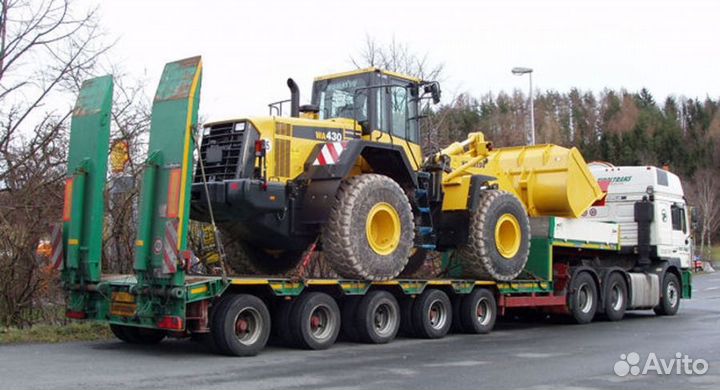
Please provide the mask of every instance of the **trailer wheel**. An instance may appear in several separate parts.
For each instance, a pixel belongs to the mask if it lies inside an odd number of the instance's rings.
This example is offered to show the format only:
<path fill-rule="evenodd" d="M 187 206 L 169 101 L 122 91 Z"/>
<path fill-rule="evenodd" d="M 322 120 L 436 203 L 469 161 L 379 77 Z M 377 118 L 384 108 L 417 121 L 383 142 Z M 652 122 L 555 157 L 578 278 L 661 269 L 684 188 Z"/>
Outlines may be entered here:
<path fill-rule="evenodd" d="M 594 278 L 587 272 L 578 272 L 572 279 L 570 284 L 568 300 L 568 309 L 575 321 L 579 324 L 583 324 L 591 322 L 597 310 L 598 299 L 597 286 Z"/>
<path fill-rule="evenodd" d="M 265 347 L 269 337 L 271 328 L 271 319 L 269 311 L 261 299 L 248 294 L 230 295 L 225 299 L 221 300 L 213 315 L 211 326 L 211 332 L 218 351 L 226 355 L 243 356 L 254 356 Z"/>
<path fill-rule="evenodd" d="M 357 325 L 355 320 L 358 306 L 363 296 L 347 296 L 342 303 L 341 310 L 341 331 L 343 336 L 349 341 L 356 342 L 360 340 L 357 329 Z"/>
<path fill-rule="evenodd" d="M 623 318 L 626 310 L 628 297 L 627 285 L 624 277 L 619 272 L 614 272 L 609 276 L 605 286 L 605 296 L 604 300 L 605 306 L 605 314 L 608 320 L 613 321 L 618 321 Z"/>
<path fill-rule="evenodd" d="M 436 289 L 426 289 L 416 300 L 413 306 L 413 320 L 416 336 L 424 338 L 434 339 L 444 337 L 448 332 L 451 326 L 452 320 L 452 307 L 451 302 L 447 294 L 440 290 Z"/>
<path fill-rule="evenodd" d="M 400 332 L 404 335 L 408 337 L 415 337 L 415 331 L 413 323 L 413 309 L 414 303 L 416 299 L 409 296 L 404 296 L 399 300 L 400 312 L 401 316 L 400 319 Z"/>
<path fill-rule="evenodd" d="M 319 292 L 311 292 L 300 296 L 300 297 L 294 304 L 291 312 L 289 326 L 294 341 L 297 346 L 307 349 L 318 350 L 326 349 L 333 345 L 337 338 L 341 327 L 341 316 L 339 308 L 335 301 L 330 295 Z"/>
<path fill-rule="evenodd" d="M 518 198 L 511 194 L 500 190 L 486 190 L 479 200 L 479 205 L 470 215 L 468 238 L 466 243 L 457 250 L 465 276 L 478 279 L 488 278 L 501 281 L 509 281 L 515 278 L 523 271 L 528 259 L 530 243 L 530 232 L 529 219 L 525 208 Z"/>
<path fill-rule="evenodd" d="M 380 344 L 384 344 L 393 340 L 396 336 L 400 326 L 400 307 L 395 297 L 390 293 L 386 291 L 376 290 L 368 293 L 361 299 L 356 312 L 355 321 L 357 332 L 360 340 L 367 343 Z"/>
<path fill-rule="evenodd" d="M 495 297 L 492 291 L 484 288 L 479 288 L 474 290 L 462 299 L 459 316 L 464 331 L 468 333 L 485 334 L 491 332 L 494 326 L 497 316 L 497 306 Z"/>
<path fill-rule="evenodd" d="M 678 278 L 675 274 L 666 271 L 663 277 L 660 304 L 653 309 L 657 315 L 666 316 L 671 316 L 676 314 L 679 308 L 680 302 L 680 284 Z"/>
<path fill-rule="evenodd" d="M 158 329 L 143 328 L 139 327 L 111 324 L 110 328 L 113 334 L 119 339 L 125 342 L 133 344 L 138 344 L 151 345 L 160 343 L 166 336 L 166 332 Z"/>
<path fill-rule="evenodd" d="M 389 177 L 377 174 L 362 174 L 343 181 L 337 193 L 335 202 L 322 232 L 322 243 L 328 263 L 343 278 L 375 280 L 387 280 L 397 276 L 406 266 L 414 241 L 414 220 L 408 197 L 400 186 Z"/>
<path fill-rule="evenodd" d="M 272 325 L 272 335 L 276 338 L 276 342 L 286 346 L 292 346 L 293 340 L 289 327 L 290 315 L 294 301 L 282 300 L 276 303 L 271 317 Z"/>

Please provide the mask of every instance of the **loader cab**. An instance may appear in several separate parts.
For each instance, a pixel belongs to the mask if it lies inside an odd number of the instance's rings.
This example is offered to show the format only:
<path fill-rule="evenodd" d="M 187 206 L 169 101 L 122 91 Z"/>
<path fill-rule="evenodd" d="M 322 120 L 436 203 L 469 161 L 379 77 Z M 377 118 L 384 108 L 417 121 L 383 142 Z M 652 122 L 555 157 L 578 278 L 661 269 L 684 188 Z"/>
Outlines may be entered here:
<path fill-rule="evenodd" d="M 325 120 L 336 118 L 347 118 L 356 120 L 361 125 L 363 138 L 377 142 L 401 145 L 407 152 L 416 167 L 421 161 L 419 120 L 420 104 L 425 97 L 424 92 L 432 95 L 434 102 L 439 98 L 439 88 L 436 83 L 428 83 L 416 78 L 374 68 L 368 68 L 355 71 L 330 75 L 316 78 L 313 85 L 312 104 L 317 111 L 318 119 Z M 433 88 L 424 88 L 431 84 Z"/>

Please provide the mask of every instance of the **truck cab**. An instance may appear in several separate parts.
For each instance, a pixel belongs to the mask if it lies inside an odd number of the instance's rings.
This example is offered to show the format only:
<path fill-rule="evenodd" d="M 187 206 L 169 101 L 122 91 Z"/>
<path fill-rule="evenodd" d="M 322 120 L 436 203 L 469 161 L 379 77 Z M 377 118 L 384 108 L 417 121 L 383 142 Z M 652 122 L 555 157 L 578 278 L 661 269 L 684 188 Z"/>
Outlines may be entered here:
<path fill-rule="evenodd" d="M 678 261 L 682 269 L 690 268 L 693 244 L 691 236 L 688 207 L 679 177 L 671 172 L 652 166 L 614 166 L 603 163 L 591 163 L 590 168 L 607 195 L 585 212 L 584 219 L 619 223 L 620 229 L 620 244 L 624 252 L 637 253 L 641 245 L 649 245 L 649 256 L 654 259 Z M 638 221 L 636 206 L 637 202 L 647 202 L 652 211 L 648 222 Z M 641 231 L 645 222 L 649 231 L 649 242 L 643 242 Z"/>

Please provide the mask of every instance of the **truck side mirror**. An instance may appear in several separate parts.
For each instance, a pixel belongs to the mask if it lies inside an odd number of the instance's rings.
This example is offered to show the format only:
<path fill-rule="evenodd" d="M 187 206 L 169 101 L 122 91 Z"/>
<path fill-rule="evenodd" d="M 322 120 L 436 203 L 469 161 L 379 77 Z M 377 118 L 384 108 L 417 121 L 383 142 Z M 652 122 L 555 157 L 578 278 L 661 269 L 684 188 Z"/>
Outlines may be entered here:
<path fill-rule="evenodd" d="M 691 207 L 693 208 L 690 208 L 690 214 L 691 226 L 693 231 L 697 231 L 699 220 L 697 210 L 695 207 Z"/>

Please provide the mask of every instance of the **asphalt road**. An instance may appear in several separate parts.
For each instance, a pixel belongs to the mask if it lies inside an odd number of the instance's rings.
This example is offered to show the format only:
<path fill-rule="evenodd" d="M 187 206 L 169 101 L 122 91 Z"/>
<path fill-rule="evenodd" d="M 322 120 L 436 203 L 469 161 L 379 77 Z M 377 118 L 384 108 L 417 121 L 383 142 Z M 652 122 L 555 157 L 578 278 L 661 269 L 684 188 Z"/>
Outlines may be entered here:
<path fill-rule="evenodd" d="M 288 388 L 368 388 L 444 389 L 511 388 L 629 388 L 634 389 L 717 388 L 720 382 L 720 273 L 695 277 L 694 300 L 682 301 L 680 312 L 676 317 L 657 317 L 651 312 L 634 312 L 618 323 L 600 321 L 582 326 L 552 322 L 507 322 L 499 324 L 490 335 L 452 335 L 440 340 L 400 339 L 383 346 L 339 343 L 328 351 L 305 351 L 271 347 L 259 356 L 251 358 L 234 358 L 211 355 L 191 341 L 172 341 L 151 347 L 132 346 L 115 341 L 50 345 L 0 345 L 0 389 L 51 389 L 158 388 L 166 389 L 195 388 L 269 389 Z M 636 352 L 642 357 L 641 366 L 651 351 L 659 358 L 671 360 L 677 352 L 708 361 L 709 369 L 704 375 L 647 375 L 619 377 L 612 371 L 621 354 Z"/>

